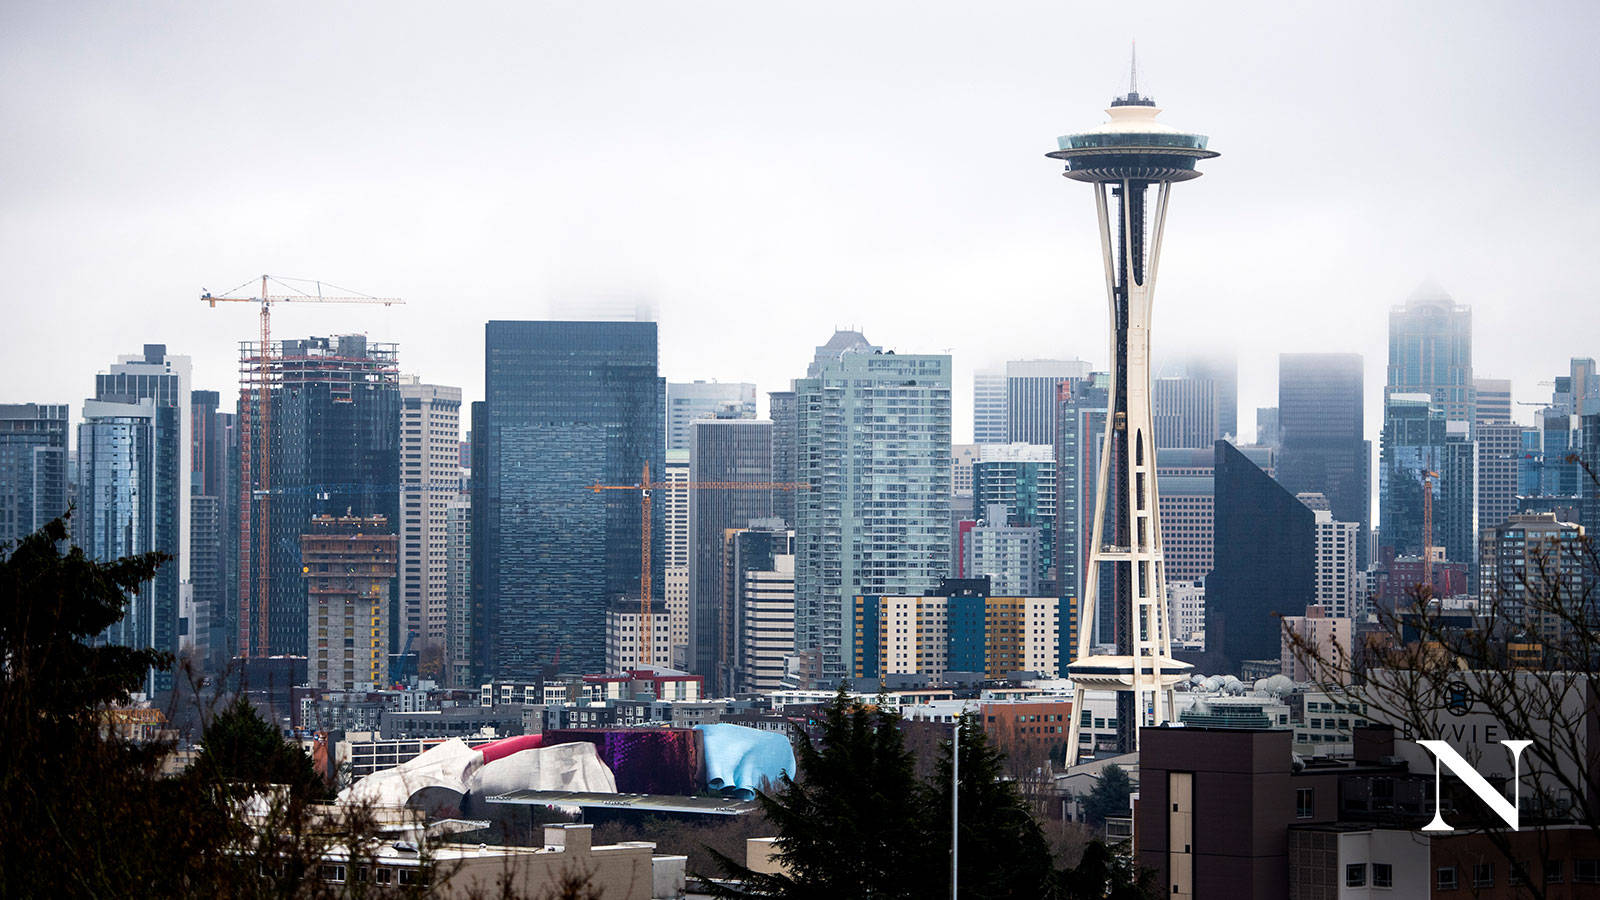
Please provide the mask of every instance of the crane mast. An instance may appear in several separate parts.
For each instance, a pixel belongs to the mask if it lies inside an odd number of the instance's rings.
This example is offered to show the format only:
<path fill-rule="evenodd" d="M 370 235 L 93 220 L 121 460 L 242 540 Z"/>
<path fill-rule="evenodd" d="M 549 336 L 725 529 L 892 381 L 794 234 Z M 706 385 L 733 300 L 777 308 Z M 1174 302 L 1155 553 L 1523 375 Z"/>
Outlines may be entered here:
<path fill-rule="evenodd" d="M 639 483 L 629 485 L 615 485 L 595 484 L 588 489 L 596 493 L 603 491 L 639 491 L 641 506 L 640 657 L 644 665 L 653 665 L 653 614 L 651 606 L 652 580 L 651 521 L 652 491 L 660 489 L 708 490 L 807 490 L 807 484 L 795 482 L 729 482 L 651 481 L 649 462 L 645 461 Z"/>

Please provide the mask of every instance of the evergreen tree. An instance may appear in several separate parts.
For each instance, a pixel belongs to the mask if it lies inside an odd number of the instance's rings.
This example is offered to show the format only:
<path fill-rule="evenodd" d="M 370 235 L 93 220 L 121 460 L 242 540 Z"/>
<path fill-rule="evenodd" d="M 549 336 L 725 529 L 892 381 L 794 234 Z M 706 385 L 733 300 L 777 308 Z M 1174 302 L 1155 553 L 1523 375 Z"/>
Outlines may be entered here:
<path fill-rule="evenodd" d="M 168 747 L 155 743 L 138 745 L 119 738 L 111 708 L 126 704 L 151 667 L 169 667 L 171 655 L 151 650 L 90 643 L 123 616 L 126 603 L 168 558 L 156 553 L 106 562 L 92 561 L 76 546 L 67 551 L 68 524 L 63 517 L 0 552 L 0 745 L 0 793 L 7 809 L 0 819 L 0 891 L 14 896 L 85 896 L 178 895 L 187 893 L 186 864 L 213 846 L 216 824 L 206 803 L 189 803 L 182 788 L 159 774 Z"/>
<path fill-rule="evenodd" d="M 1102 841 L 1096 840 L 1088 844 L 1076 868 L 1060 870 L 1057 883 L 1060 900 L 1154 900 L 1161 896 L 1151 870 L 1141 870 L 1128 858 L 1121 855 Z"/>
<path fill-rule="evenodd" d="M 960 896 L 983 900 L 1006 898 L 1039 898 L 1048 896 L 1055 875 L 1050 850 L 1037 820 L 1013 781 L 1005 778 L 1004 767 L 1005 755 L 990 742 L 976 714 L 963 716 L 960 741 L 959 828 L 958 860 Z M 933 839 L 947 850 L 950 844 L 951 792 L 951 742 L 943 743 L 933 779 L 924 793 L 925 817 L 940 826 Z"/>
<path fill-rule="evenodd" d="M 1085 800 L 1085 818 L 1090 826 L 1097 829 L 1103 828 L 1108 817 L 1129 815 L 1129 802 L 1133 788 L 1132 781 L 1125 770 L 1114 764 L 1105 767 L 1094 787 Z"/>
<path fill-rule="evenodd" d="M 239 783 L 259 789 L 268 785 L 288 785 L 297 800 L 329 800 L 328 786 L 304 750 L 285 741 L 277 728 L 263 719 L 251 703 L 240 695 L 213 718 L 203 733 L 201 751 L 194 765 L 204 776 L 222 781 Z"/>
<path fill-rule="evenodd" d="M 857 898 L 918 900 L 947 891 L 948 856 L 931 841 L 912 755 L 905 749 L 897 715 L 881 706 L 871 707 L 851 701 L 842 687 L 824 711 L 817 743 L 802 731 L 796 735 L 798 779 L 784 778 L 776 796 L 760 795 L 761 808 L 778 833 L 777 850 L 788 874 L 759 874 L 720 854 L 716 854 L 723 868 L 745 885 L 742 892 L 724 890 L 724 895 L 793 898 Z"/>

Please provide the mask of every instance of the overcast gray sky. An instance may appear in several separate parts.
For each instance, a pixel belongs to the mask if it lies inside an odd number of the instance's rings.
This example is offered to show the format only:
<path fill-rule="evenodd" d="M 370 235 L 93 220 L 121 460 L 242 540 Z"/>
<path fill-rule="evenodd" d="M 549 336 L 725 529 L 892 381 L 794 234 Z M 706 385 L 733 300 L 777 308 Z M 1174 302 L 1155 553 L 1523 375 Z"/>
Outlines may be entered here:
<path fill-rule="evenodd" d="M 971 372 L 1010 358 L 1076 355 L 1105 364 L 1107 320 L 1089 188 L 1059 178 L 1054 137 L 1101 122 L 1106 101 L 1125 85 L 1129 40 L 1138 40 L 1142 84 L 1176 126 L 1207 133 L 1223 156 L 1204 165 L 1205 177 L 1176 189 L 1156 307 L 1156 351 L 1235 345 L 1241 361 L 1241 426 L 1275 401 L 1277 351 L 1357 351 L 1367 355 L 1368 431 L 1375 434 L 1386 351 L 1386 310 L 1428 277 L 1474 308 L 1476 374 L 1514 379 L 1518 400 L 1543 399 L 1569 356 L 1600 354 L 1595 282 L 1600 3 L 906 3 L 127 4 L 10 2 L 0 8 L 0 267 L 5 273 L 0 402 L 72 402 L 75 416 L 99 369 L 148 341 L 194 357 L 197 387 L 236 392 L 236 342 L 256 334 L 250 306 L 207 308 L 196 299 L 265 272 L 312 277 L 409 301 L 403 308 L 280 306 L 276 336 L 357 332 L 399 342 L 403 369 L 482 397 L 484 321 L 545 316 L 554 304 L 593 298 L 640 299 L 658 310 L 664 376 L 752 381 L 764 392 L 785 388 L 836 325 L 854 325 L 888 348 L 955 355 L 957 441 L 971 437 Z"/>

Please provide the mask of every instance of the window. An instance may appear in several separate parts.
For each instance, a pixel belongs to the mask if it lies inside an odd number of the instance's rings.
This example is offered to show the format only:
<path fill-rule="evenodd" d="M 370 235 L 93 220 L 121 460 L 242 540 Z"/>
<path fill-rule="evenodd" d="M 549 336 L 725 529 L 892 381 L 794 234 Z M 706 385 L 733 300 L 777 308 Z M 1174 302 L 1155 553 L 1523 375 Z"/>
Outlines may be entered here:
<path fill-rule="evenodd" d="M 1494 883 L 1494 867 L 1492 863 L 1473 864 L 1473 874 L 1472 883 L 1473 887 L 1492 887 Z"/>
<path fill-rule="evenodd" d="M 1346 887 L 1361 887 L 1366 885 L 1366 863 L 1364 863 L 1346 865 L 1345 884 Z"/>
<path fill-rule="evenodd" d="M 1559 860 L 1544 860 L 1544 880 L 1545 884 L 1561 884 L 1564 880 L 1564 870 L 1563 861 Z"/>
<path fill-rule="evenodd" d="M 1296 819 L 1309 819 L 1314 817 L 1314 788 L 1301 788 L 1296 790 Z"/>
<path fill-rule="evenodd" d="M 1575 859 L 1574 874 L 1574 883 L 1587 884 L 1593 884 L 1600 883 L 1600 859 Z"/>
<path fill-rule="evenodd" d="M 1436 889 L 1441 891 L 1446 890 L 1455 890 L 1458 886 L 1457 872 L 1455 866 L 1439 867 L 1436 871 Z"/>
<path fill-rule="evenodd" d="M 1385 863 L 1374 863 L 1372 867 L 1372 883 L 1374 887 L 1382 887 L 1387 888 L 1393 886 L 1393 878 L 1392 865 Z"/>

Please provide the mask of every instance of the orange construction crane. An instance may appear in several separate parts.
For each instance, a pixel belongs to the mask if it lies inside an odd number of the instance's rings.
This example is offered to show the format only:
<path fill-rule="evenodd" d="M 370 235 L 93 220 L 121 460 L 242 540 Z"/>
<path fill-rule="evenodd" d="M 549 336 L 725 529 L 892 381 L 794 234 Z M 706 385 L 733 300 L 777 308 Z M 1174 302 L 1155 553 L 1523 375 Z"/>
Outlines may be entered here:
<path fill-rule="evenodd" d="M 1423 500 L 1423 561 L 1424 583 L 1431 594 L 1433 590 L 1432 572 L 1433 562 L 1433 500 L 1431 479 L 1440 478 L 1439 473 L 1431 470 L 1424 470 L 1422 474 Z"/>
<path fill-rule="evenodd" d="M 641 501 L 641 659 L 645 665 L 653 665 L 653 614 L 651 610 L 652 576 L 651 571 L 651 519 L 652 491 L 662 489 L 705 490 L 808 490 L 808 485 L 796 482 L 731 482 L 651 481 L 649 463 L 645 462 L 639 483 L 627 485 L 592 485 L 589 489 L 596 493 L 609 490 L 639 491 Z"/>
<path fill-rule="evenodd" d="M 271 307 L 280 302 L 403 305 L 403 299 L 374 297 L 329 285 L 344 295 L 324 295 L 321 281 L 262 275 L 258 294 L 249 296 L 238 293 L 257 282 L 254 278 L 219 296 L 205 290 L 200 299 L 214 308 L 218 302 L 260 303 L 260 343 L 253 358 L 248 356 L 241 362 L 253 367 L 255 402 L 247 402 L 242 385 L 240 408 L 241 495 L 240 516 L 241 563 L 240 570 L 240 598 L 244 605 L 239 620 L 239 651 L 242 656 L 251 656 L 250 619 L 255 613 L 259 655 L 268 655 L 269 553 L 271 477 L 270 445 L 271 427 L 270 393 L 275 372 L 272 362 Z M 253 561 L 257 574 L 253 599 L 250 594 L 249 573 Z M 261 540 L 250 542 L 253 514 Z M 270 293 L 270 286 L 275 285 L 283 292 Z M 253 550 L 257 559 L 244 558 Z M 254 448 L 260 448 L 259 459 L 255 458 Z"/>

